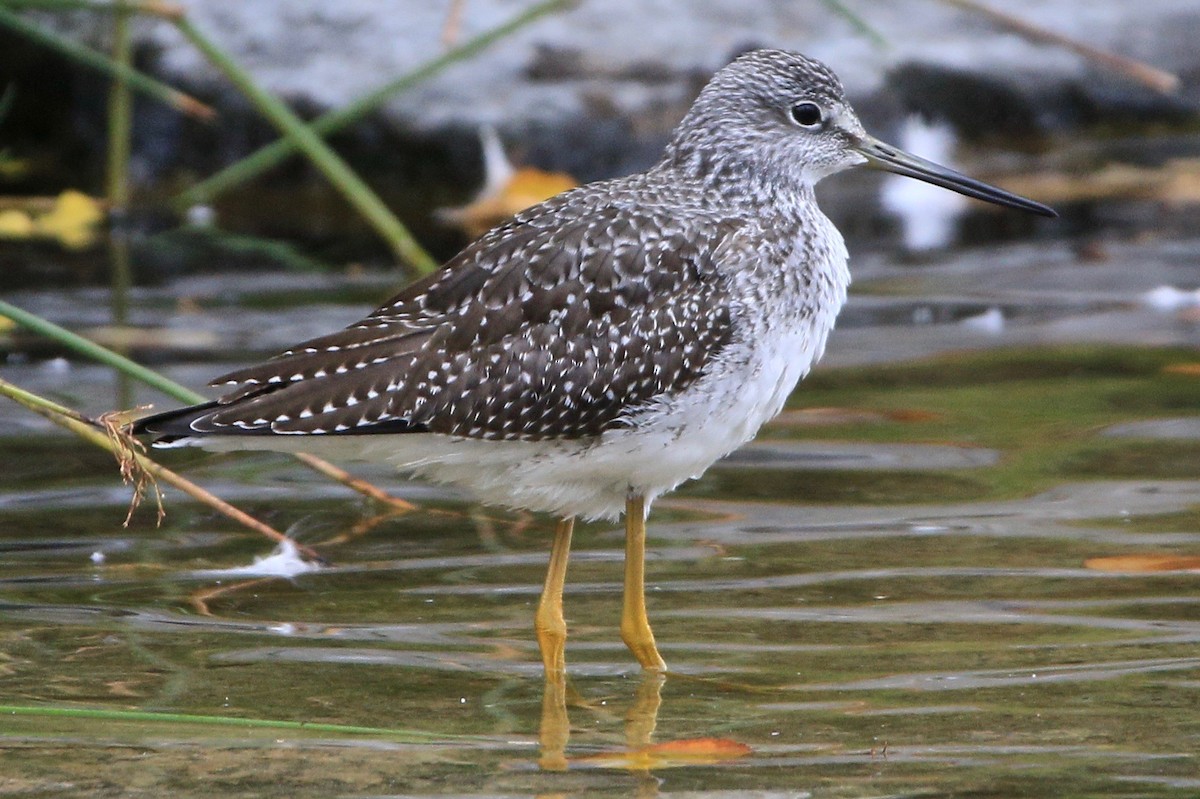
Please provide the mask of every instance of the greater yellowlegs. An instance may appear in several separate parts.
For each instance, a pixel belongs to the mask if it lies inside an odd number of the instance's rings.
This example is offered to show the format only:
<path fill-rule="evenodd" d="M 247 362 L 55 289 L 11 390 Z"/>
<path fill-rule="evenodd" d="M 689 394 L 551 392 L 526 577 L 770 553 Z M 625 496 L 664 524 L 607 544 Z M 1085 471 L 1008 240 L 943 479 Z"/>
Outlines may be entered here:
<path fill-rule="evenodd" d="M 383 460 L 425 478 L 468 488 L 485 503 L 554 514 L 559 520 L 535 627 L 547 674 L 563 671 L 566 628 L 562 613 L 562 591 L 574 518 L 615 518 L 625 512 L 626 540 L 622 637 L 645 670 L 665 669 L 644 609 L 645 520 L 652 501 L 753 437 L 822 354 L 850 281 L 843 238 L 814 202 L 814 184 L 826 176 L 862 164 L 917 178 L 989 202 L 1052 217 L 1053 210 L 883 144 L 864 131 L 834 74 L 825 65 L 795 53 L 763 49 L 742 56 L 714 75 L 674 133 L 660 162 L 645 173 L 586 185 L 551 198 L 485 234 L 432 275 L 415 283 L 358 323 L 212 381 L 231 389 L 216 401 L 149 417 L 136 425 L 162 443 L 220 449 L 308 450 L 336 458 Z"/>

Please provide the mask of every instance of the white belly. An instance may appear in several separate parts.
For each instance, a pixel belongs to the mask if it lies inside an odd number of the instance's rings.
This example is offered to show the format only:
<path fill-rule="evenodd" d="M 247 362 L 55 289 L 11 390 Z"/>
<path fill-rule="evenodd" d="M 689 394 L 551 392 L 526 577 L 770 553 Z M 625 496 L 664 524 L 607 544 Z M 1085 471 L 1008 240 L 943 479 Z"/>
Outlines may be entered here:
<path fill-rule="evenodd" d="M 629 417 L 630 427 L 608 432 L 586 445 L 578 441 L 489 441 L 429 434 L 329 437 L 262 436 L 193 439 L 185 442 L 222 450 L 257 448 L 310 452 L 336 459 L 385 460 L 419 477 L 468 489 L 483 503 L 583 518 L 617 518 L 630 492 L 645 495 L 648 508 L 653 499 L 688 479 L 700 476 L 711 464 L 752 438 L 764 423 L 778 413 L 796 384 L 822 355 L 835 318 L 844 301 L 849 278 L 842 239 L 829 224 L 828 250 L 822 253 L 821 264 L 788 264 L 797 275 L 803 270 L 810 280 L 804 289 L 765 285 L 753 275 L 747 276 L 743 307 L 735 321 L 738 333 L 698 380 L 666 402 L 652 403 Z"/>
<path fill-rule="evenodd" d="M 755 353 L 734 351 L 724 361 L 745 357 L 733 372 L 713 369 L 667 405 L 656 406 L 636 415 L 635 427 L 608 432 L 582 450 L 576 442 L 481 441 L 428 435 L 389 437 L 377 444 L 365 442 L 400 468 L 431 480 L 464 486 L 485 503 L 583 518 L 617 518 L 629 493 L 645 494 L 647 503 L 686 480 L 700 476 L 711 464 L 752 438 L 763 424 L 779 412 L 793 388 L 823 350 L 826 330 L 819 336 L 796 332 Z"/>
<path fill-rule="evenodd" d="M 785 317 L 766 316 L 753 322 L 707 369 L 705 375 L 667 403 L 653 404 L 630 418 L 634 426 L 608 432 L 585 448 L 577 442 L 482 441 L 430 435 L 385 436 L 379 441 L 350 439 L 358 457 L 383 458 L 424 478 L 467 488 L 484 503 L 567 516 L 615 519 L 622 511 L 629 493 L 644 494 L 648 503 L 686 480 L 700 476 L 714 462 L 753 438 L 762 425 L 780 411 L 793 389 L 824 352 L 826 340 L 844 300 L 845 283 L 838 283 L 832 296 L 822 298 L 818 312 L 799 321 Z"/>
<path fill-rule="evenodd" d="M 617 518 L 630 492 L 646 495 L 647 503 L 686 480 L 700 476 L 711 464 L 752 438 L 763 424 L 779 412 L 795 385 L 821 355 L 837 309 L 833 307 L 822 324 L 770 336 L 768 345 L 751 347 L 736 342 L 714 362 L 710 370 L 669 403 L 651 405 L 631 419 L 635 426 L 607 432 L 586 447 L 577 441 L 489 441 L 428 434 L 328 437 L 311 436 L 229 437 L 190 439 L 185 442 L 214 450 L 263 449 L 312 452 L 335 460 L 389 461 L 401 470 L 429 480 L 465 488 L 485 504 L 584 518 Z"/>

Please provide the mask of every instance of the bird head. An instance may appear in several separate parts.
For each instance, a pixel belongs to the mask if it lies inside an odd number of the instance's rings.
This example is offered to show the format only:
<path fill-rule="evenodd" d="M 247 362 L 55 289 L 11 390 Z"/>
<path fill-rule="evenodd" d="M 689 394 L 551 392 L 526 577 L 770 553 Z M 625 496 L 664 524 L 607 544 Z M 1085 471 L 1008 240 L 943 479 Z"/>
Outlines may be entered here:
<path fill-rule="evenodd" d="M 824 64 L 793 52 L 763 49 L 744 54 L 719 71 L 704 89 L 676 130 L 667 158 L 711 179 L 723 182 L 748 176 L 765 183 L 812 185 L 825 176 L 857 166 L 866 166 L 911 177 L 981 200 L 1045 216 L 1056 216 L 1052 209 L 881 142 L 867 133 L 847 101 L 839 78 Z"/>

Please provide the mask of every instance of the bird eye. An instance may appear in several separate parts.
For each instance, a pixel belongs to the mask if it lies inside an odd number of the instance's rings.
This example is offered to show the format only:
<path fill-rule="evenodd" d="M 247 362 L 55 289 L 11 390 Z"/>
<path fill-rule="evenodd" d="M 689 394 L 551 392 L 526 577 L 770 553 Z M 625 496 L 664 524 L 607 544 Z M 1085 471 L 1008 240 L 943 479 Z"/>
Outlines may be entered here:
<path fill-rule="evenodd" d="M 802 127 L 811 128 L 818 126 L 823 122 L 823 114 L 821 109 L 817 104 L 810 102 L 802 102 L 792 107 L 790 112 L 793 120 Z"/>

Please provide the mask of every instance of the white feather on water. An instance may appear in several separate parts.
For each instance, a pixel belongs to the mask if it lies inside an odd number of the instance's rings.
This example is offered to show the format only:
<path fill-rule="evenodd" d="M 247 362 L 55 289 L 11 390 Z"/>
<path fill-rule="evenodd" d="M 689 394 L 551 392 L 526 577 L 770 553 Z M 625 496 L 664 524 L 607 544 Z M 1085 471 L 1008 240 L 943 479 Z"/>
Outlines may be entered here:
<path fill-rule="evenodd" d="M 302 559 L 295 544 L 290 541 L 283 541 L 269 556 L 255 557 L 252 563 L 248 565 L 223 569 L 202 570 L 193 572 L 195 576 L 207 577 L 293 577 L 301 574 L 319 570 L 320 566 Z"/>

